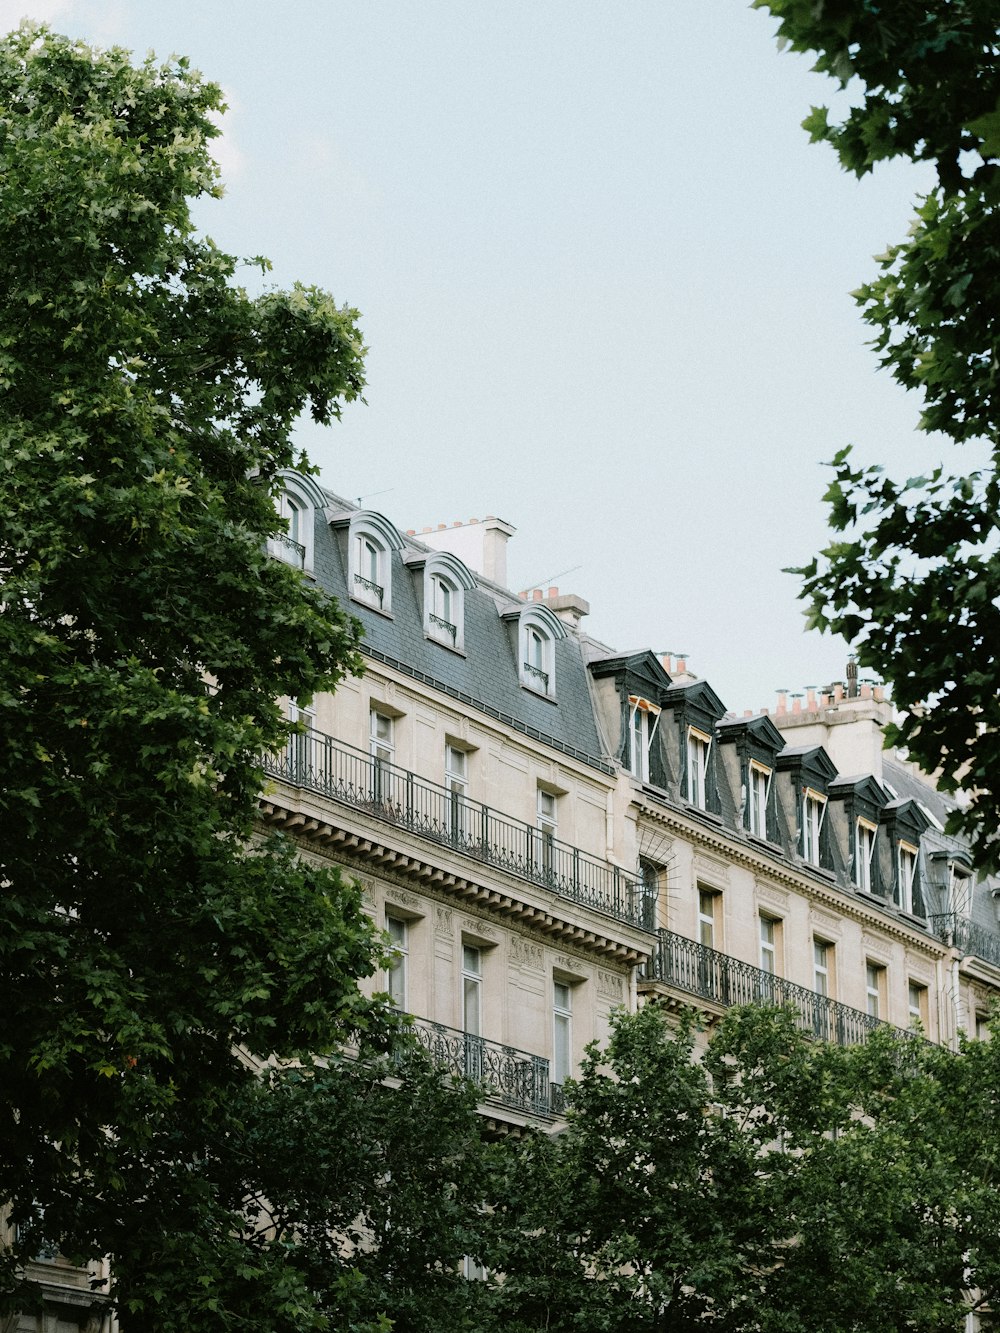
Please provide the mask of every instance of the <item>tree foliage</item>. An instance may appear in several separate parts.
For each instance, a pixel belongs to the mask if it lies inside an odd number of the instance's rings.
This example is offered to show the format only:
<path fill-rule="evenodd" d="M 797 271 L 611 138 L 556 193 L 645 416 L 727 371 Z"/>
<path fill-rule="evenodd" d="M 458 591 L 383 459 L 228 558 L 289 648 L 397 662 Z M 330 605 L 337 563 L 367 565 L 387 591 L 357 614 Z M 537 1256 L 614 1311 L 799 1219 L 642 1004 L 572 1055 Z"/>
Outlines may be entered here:
<path fill-rule="evenodd" d="M 838 632 L 857 645 L 860 663 L 887 678 L 906 720 L 891 736 L 951 792 L 964 785 L 973 799 L 952 825 L 972 840 L 982 865 L 1000 865 L 995 832 L 1000 814 L 1000 694 L 992 661 L 1000 635 L 1000 500 L 997 445 L 1000 420 L 1000 25 L 994 0 L 899 0 L 891 5 L 862 0 L 826 5 L 807 0 L 753 0 L 779 18 L 779 38 L 796 50 L 817 53 L 815 68 L 864 94 L 837 124 L 825 108 L 814 108 L 804 123 L 813 140 L 831 143 L 845 169 L 862 176 L 883 160 L 899 157 L 934 163 L 938 183 L 920 203 L 909 236 L 878 257 L 879 271 L 855 293 L 881 363 L 903 387 L 922 394 L 921 428 L 955 443 L 985 442 L 989 463 L 956 475 L 940 466 L 930 476 L 892 482 L 877 465 L 856 466 L 846 448 L 833 461 L 834 479 L 827 494 L 836 539 L 802 571 L 811 624 Z"/>
<path fill-rule="evenodd" d="M 9 1296 L 18 1266 L 43 1236 L 71 1255 L 114 1255 L 116 1282 L 132 1304 L 172 1280 L 173 1328 L 210 1326 L 184 1317 L 177 1275 L 198 1259 L 162 1233 L 155 1247 L 141 1242 L 167 1216 L 180 1236 L 202 1235 L 205 1255 L 226 1253 L 265 1307 L 302 1299 L 302 1288 L 288 1293 L 281 1254 L 252 1248 L 237 1259 L 245 1202 L 239 1173 L 209 1179 L 201 1166 L 241 1139 L 240 1102 L 260 1096 L 254 1061 L 324 1052 L 352 1035 L 377 1037 L 385 1025 L 355 983 L 374 968 L 379 944 L 353 885 L 297 859 L 288 845 L 254 835 L 262 755 L 287 739 L 279 697 L 306 699 L 357 667 L 357 626 L 299 572 L 265 555 L 265 538 L 278 527 L 273 498 L 278 471 L 297 462 L 289 431 L 302 410 L 327 423 L 363 388 L 363 350 L 355 311 L 306 286 L 251 299 L 236 282 L 237 262 L 191 228 L 190 199 L 220 192 L 209 151 L 221 94 L 181 61 L 135 66 L 124 50 L 99 51 L 27 26 L 0 42 L 0 725 L 0 1195 L 18 1232 L 0 1258 L 0 1286 Z M 193 1291 L 209 1305 L 225 1269 L 206 1261 Z"/>
<path fill-rule="evenodd" d="M 1000 1092 L 1000 1042 L 969 1043 L 961 1055 L 885 1028 L 862 1047 L 847 1049 L 813 1041 L 800 1031 L 788 1010 L 731 1010 L 697 1060 L 692 1029 L 671 1027 L 656 1007 L 618 1021 L 606 1053 L 592 1050 L 572 1091 L 568 1128 L 555 1138 L 531 1137 L 509 1155 L 491 1219 L 496 1230 L 493 1262 L 505 1276 L 490 1288 L 495 1326 L 513 1333 L 594 1333 L 626 1329 L 654 1333 L 712 1330 L 728 1333 L 868 1333 L 872 1330 L 958 1331 L 972 1306 L 995 1307 L 998 1291 L 997 1147 L 988 1131 Z"/>

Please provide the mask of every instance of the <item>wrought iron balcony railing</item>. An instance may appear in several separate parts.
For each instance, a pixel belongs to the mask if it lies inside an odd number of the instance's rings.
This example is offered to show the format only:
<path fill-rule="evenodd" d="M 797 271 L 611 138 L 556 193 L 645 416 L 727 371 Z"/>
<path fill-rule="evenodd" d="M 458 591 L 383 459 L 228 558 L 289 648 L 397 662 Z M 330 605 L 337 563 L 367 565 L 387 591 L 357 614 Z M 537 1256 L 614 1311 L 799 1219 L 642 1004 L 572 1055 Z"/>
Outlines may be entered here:
<path fill-rule="evenodd" d="M 293 539 L 286 533 L 276 533 L 269 539 L 273 553 L 280 559 L 300 569 L 304 569 L 306 549 L 304 545 Z"/>
<path fill-rule="evenodd" d="M 956 913 L 930 915 L 928 920 L 933 932 L 946 943 L 954 946 L 964 955 L 973 955 L 1000 968 L 1000 936 Z"/>
<path fill-rule="evenodd" d="M 643 927 L 643 902 L 639 878 L 552 837 L 550 833 L 514 819 L 362 751 L 352 748 L 316 730 L 292 737 L 284 752 L 264 757 L 264 768 L 274 778 L 318 792 L 329 799 L 364 810 L 374 817 L 548 889 L 569 900 L 623 922 Z"/>
<path fill-rule="evenodd" d="M 726 1007 L 755 1004 L 785 1006 L 794 1009 L 799 1027 L 821 1039 L 843 1045 L 861 1044 L 876 1029 L 887 1025 L 880 1019 L 730 956 L 665 930 L 659 930 L 656 949 L 641 973 L 643 979 L 661 981 L 676 988 Z"/>
<path fill-rule="evenodd" d="M 562 1088 L 549 1082 L 549 1060 L 512 1047 L 420 1018 L 411 1018 L 406 1028 L 427 1052 L 436 1066 L 458 1076 L 467 1077 L 481 1088 L 487 1102 L 537 1116 L 549 1117 L 562 1113 Z"/>

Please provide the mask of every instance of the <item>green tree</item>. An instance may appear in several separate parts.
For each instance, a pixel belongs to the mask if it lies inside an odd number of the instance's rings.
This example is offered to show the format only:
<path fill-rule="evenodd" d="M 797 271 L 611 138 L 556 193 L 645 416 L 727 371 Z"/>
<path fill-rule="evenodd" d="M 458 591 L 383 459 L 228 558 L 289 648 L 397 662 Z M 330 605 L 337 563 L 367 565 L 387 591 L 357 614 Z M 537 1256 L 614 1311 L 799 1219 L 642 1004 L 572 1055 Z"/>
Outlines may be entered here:
<path fill-rule="evenodd" d="M 996 831 L 1000 809 L 1000 694 L 993 660 L 1000 637 L 1000 489 L 997 444 L 1000 421 L 1000 215 L 1000 25 L 994 0 L 845 0 L 833 6 L 806 0 L 753 0 L 780 19 L 779 38 L 794 50 L 817 53 L 816 70 L 860 87 L 864 97 L 834 124 L 826 108 L 814 108 L 804 123 L 814 141 L 830 142 L 845 169 L 862 176 L 881 161 L 899 157 L 935 164 L 938 183 L 919 204 L 910 235 L 878 258 L 879 272 L 855 294 L 882 364 L 902 386 L 922 394 L 921 427 L 957 444 L 981 440 L 989 451 L 987 465 L 954 474 L 939 466 L 930 476 L 893 481 L 876 465 L 856 466 L 846 448 L 833 460 L 834 478 L 827 494 L 831 528 L 841 535 L 801 571 L 811 624 L 838 632 L 856 644 L 861 664 L 888 679 L 906 720 L 889 735 L 951 792 L 960 784 L 972 793 L 971 804 L 953 819 L 952 829 L 969 837 L 983 866 L 1000 865 Z"/>
<path fill-rule="evenodd" d="M 699 1061 L 690 1027 L 675 1027 L 653 1006 L 617 1021 L 607 1051 L 592 1050 L 570 1095 L 568 1126 L 558 1137 L 530 1136 L 502 1161 L 490 1219 L 496 1229 L 492 1262 L 505 1277 L 488 1288 L 493 1325 L 510 1333 L 604 1333 L 614 1330 L 660 1333 L 713 1329 L 725 1333 L 868 1333 L 872 1328 L 958 1333 L 972 1304 L 996 1307 L 998 1268 L 997 1148 L 988 1130 L 1000 1095 L 1000 1043 L 968 1043 L 961 1055 L 886 1028 L 851 1050 L 814 1041 L 801 1032 L 790 1010 L 732 1010 L 713 1033 Z"/>
<path fill-rule="evenodd" d="M 144 1329 L 157 1291 L 170 1289 L 171 1313 L 157 1313 L 157 1328 L 235 1327 L 211 1308 L 233 1262 L 271 1328 L 308 1328 L 314 1297 L 280 1252 L 240 1245 L 247 1203 L 240 1174 L 210 1180 L 196 1166 L 240 1134 L 239 1105 L 260 1093 L 254 1061 L 326 1051 L 350 1036 L 380 1038 L 385 1024 L 355 985 L 374 968 L 379 944 L 352 884 L 297 860 L 285 843 L 257 838 L 254 818 L 263 778 L 259 757 L 287 740 L 280 696 L 304 700 L 357 668 L 357 626 L 297 571 L 265 555 L 266 536 L 280 527 L 273 501 L 279 471 L 298 462 L 289 432 L 302 410 L 327 423 L 363 389 L 363 348 L 354 312 L 312 287 L 251 297 L 234 281 L 238 263 L 192 230 L 188 201 L 220 190 L 208 148 L 221 95 L 182 61 L 134 66 L 124 50 L 99 51 L 27 26 L 0 41 L 0 826 L 0 1204 L 8 1206 L 19 1238 L 0 1255 L 0 1288 L 8 1305 L 18 1302 L 16 1268 L 43 1237 L 72 1255 L 114 1255 L 116 1281 Z M 156 1213 L 178 1219 L 178 1234 L 204 1237 L 187 1252 L 139 1245 Z"/>

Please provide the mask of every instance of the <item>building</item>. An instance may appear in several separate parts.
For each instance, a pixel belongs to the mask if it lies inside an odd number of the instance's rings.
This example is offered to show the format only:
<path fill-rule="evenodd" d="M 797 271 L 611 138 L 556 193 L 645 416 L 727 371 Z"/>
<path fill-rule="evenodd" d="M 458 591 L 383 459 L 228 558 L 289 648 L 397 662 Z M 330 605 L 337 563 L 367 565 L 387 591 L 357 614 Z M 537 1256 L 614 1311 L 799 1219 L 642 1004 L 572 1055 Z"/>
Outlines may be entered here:
<path fill-rule="evenodd" d="M 515 529 L 498 517 L 409 533 L 319 487 L 312 479 L 288 472 L 281 509 L 289 529 L 269 547 L 347 606 L 363 625 L 365 674 L 289 715 L 302 726 L 283 752 L 267 758 L 268 783 L 260 798 L 261 827 L 286 831 L 303 857 L 342 868 L 361 881 L 368 910 L 395 946 L 393 966 L 372 984 L 412 1017 L 413 1032 L 441 1065 L 480 1083 L 482 1112 L 499 1132 L 559 1125 L 563 1087 L 589 1042 L 606 1037 L 612 1013 L 650 1001 L 697 1012 L 707 1029 L 731 1005 L 760 1002 L 794 1005 L 800 1024 L 823 1039 L 853 1044 L 884 1022 L 953 1047 L 961 1030 L 976 1035 L 1000 989 L 997 883 L 974 873 L 966 847 L 944 832 L 950 802 L 880 741 L 892 705 L 848 669 L 845 681 L 779 702 L 775 711 L 737 715 L 681 661 L 645 650 L 618 654 L 586 633 L 587 602 L 552 589 L 517 595 L 506 587 L 506 551 Z M 90 1305 L 88 1275 L 55 1259 L 39 1266 L 53 1318 L 45 1324 L 24 1316 L 15 1333 L 104 1328 Z"/>

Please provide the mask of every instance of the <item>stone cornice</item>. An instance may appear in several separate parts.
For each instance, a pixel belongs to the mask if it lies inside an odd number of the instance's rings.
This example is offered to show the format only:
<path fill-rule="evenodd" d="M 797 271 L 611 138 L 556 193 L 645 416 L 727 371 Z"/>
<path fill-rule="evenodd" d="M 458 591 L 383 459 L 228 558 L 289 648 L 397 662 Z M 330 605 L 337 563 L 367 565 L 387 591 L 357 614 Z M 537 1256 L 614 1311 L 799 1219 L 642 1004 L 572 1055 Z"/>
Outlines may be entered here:
<path fill-rule="evenodd" d="M 575 919 L 556 895 L 545 894 L 545 904 L 528 902 L 522 882 L 492 866 L 489 881 L 472 873 L 460 873 L 425 858 L 423 847 L 416 851 L 391 846 L 383 830 L 368 823 L 362 831 L 348 828 L 339 808 L 326 807 L 322 816 L 284 804 L 275 792 L 259 801 L 261 823 L 293 835 L 303 845 L 327 855 L 343 866 L 391 876 L 396 883 L 427 890 L 465 904 L 474 904 L 494 918 L 498 917 L 517 928 L 626 966 L 634 965 L 651 956 L 653 940 L 637 928 L 621 925 L 616 936 L 601 916 L 571 903 L 580 919 Z"/>

